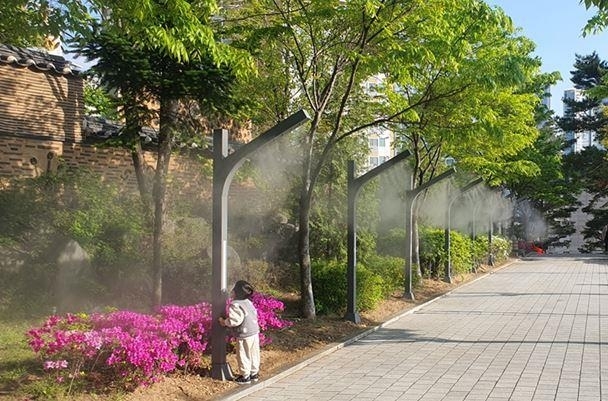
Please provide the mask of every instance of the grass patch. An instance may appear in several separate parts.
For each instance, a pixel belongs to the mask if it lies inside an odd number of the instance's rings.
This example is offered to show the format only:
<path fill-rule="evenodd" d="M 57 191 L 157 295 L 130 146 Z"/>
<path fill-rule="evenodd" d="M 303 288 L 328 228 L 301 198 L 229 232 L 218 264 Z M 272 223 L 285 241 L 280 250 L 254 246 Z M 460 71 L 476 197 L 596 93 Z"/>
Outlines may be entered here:
<path fill-rule="evenodd" d="M 10 322 L 0 320 L 0 394 L 9 394 L 18 391 L 25 383 L 33 380 L 42 373 L 41 364 L 27 344 L 26 340 L 25 333 L 35 323 L 27 321 L 17 322 L 12 321 Z"/>

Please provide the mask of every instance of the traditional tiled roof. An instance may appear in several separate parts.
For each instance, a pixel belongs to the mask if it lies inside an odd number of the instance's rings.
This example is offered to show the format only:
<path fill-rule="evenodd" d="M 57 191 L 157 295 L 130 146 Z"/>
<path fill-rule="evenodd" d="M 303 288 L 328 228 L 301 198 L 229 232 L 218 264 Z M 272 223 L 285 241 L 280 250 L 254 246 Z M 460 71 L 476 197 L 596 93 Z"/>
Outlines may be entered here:
<path fill-rule="evenodd" d="M 78 75 L 80 71 L 78 67 L 62 56 L 51 54 L 44 51 L 38 50 L 21 48 L 8 45 L 4 45 L 0 44 L 0 63 L 9 64 L 30 68 L 41 71 L 48 71 L 62 75 Z"/>
<path fill-rule="evenodd" d="M 100 142 L 110 139 L 119 137 L 122 133 L 124 125 L 118 122 L 105 119 L 100 117 L 92 116 L 85 116 L 83 123 L 83 130 L 86 141 L 91 143 Z M 158 131 L 149 127 L 142 127 L 139 135 L 143 145 L 154 146 L 158 144 Z M 190 142 L 178 142 L 174 144 L 177 149 L 186 149 L 195 150 L 202 146 L 192 141 Z M 209 136 L 203 138 L 205 143 L 203 146 L 208 152 L 213 148 L 212 138 Z M 232 151 L 240 145 L 231 142 L 229 145 L 229 151 Z M 205 149 L 199 149 L 204 153 Z"/>
<path fill-rule="evenodd" d="M 113 121 L 93 116 L 85 116 L 83 127 L 85 135 L 89 140 L 104 140 L 121 135 L 123 127 L 123 124 Z M 140 133 L 140 136 L 144 142 L 156 142 L 158 134 L 156 130 L 147 127 L 143 127 Z"/>

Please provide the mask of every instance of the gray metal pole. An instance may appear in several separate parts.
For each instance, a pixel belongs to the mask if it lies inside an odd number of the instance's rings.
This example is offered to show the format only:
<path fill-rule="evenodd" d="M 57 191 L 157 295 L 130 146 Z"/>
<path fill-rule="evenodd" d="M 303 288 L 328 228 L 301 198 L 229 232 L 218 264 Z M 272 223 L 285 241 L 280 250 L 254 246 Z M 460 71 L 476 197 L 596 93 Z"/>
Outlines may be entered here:
<path fill-rule="evenodd" d="M 453 283 L 451 272 L 452 271 L 451 266 L 451 208 L 453 201 L 449 198 L 451 190 L 448 194 L 448 204 L 446 208 L 445 224 L 444 237 L 444 250 L 446 254 L 445 268 L 444 277 L 444 281 L 448 283 Z"/>
<path fill-rule="evenodd" d="M 361 320 L 356 308 L 356 266 L 357 262 L 356 255 L 356 200 L 359 192 L 363 185 L 383 172 L 410 156 L 410 151 L 405 151 L 396 155 L 392 158 L 371 170 L 367 172 L 359 178 L 355 178 L 355 165 L 353 160 L 348 161 L 348 168 L 347 183 L 348 187 L 347 236 L 347 309 L 345 319 L 359 324 Z"/>
<path fill-rule="evenodd" d="M 356 305 L 356 196 L 357 189 L 354 183 L 355 165 L 353 160 L 349 160 L 347 165 L 348 195 L 347 226 L 347 309 L 345 319 L 353 322 L 357 324 L 361 322 L 360 316 L 357 312 Z"/>
<path fill-rule="evenodd" d="M 412 264 L 413 242 L 413 229 L 412 225 L 413 209 L 414 198 L 415 198 L 413 187 L 413 175 L 411 175 L 406 182 L 405 205 L 405 223 L 406 241 L 405 264 L 405 285 L 404 298 L 414 301 L 415 297 L 412 288 L 413 281 L 412 278 Z"/>
<path fill-rule="evenodd" d="M 445 276 L 444 280 L 448 283 L 452 283 L 452 278 L 451 271 L 452 273 L 451 256 L 451 240 L 450 236 L 451 230 L 451 209 L 455 200 L 468 191 L 482 182 L 483 182 L 483 178 L 477 178 L 467 184 L 459 190 L 453 198 L 450 197 L 451 191 L 449 192 L 448 197 L 448 204 L 446 209 L 446 213 L 444 246 L 444 250 L 446 253 L 445 272 Z"/>
<path fill-rule="evenodd" d="M 406 282 L 404 294 L 404 297 L 411 300 L 415 299 L 412 289 L 412 265 L 413 243 L 413 228 L 412 224 L 413 218 L 413 206 L 418 195 L 431 186 L 453 175 L 456 171 L 453 167 L 440 174 L 417 188 L 413 189 L 413 176 L 411 176 L 407 183 L 408 189 L 406 189 L 406 234 L 408 237 L 406 241 L 405 272 Z"/>
<path fill-rule="evenodd" d="M 225 338 L 226 330 L 219 324 L 218 320 L 225 312 L 227 292 L 227 216 L 228 192 L 232 178 L 238 169 L 250 155 L 279 136 L 296 128 L 309 120 L 308 114 L 301 110 L 281 122 L 232 153 L 228 155 L 228 134 L 226 130 L 213 130 L 213 207 L 212 214 L 213 218 L 212 227 L 212 329 L 211 336 L 212 358 L 211 377 L 215 379 L 224 380 L 232 379 L 232 373 L 226 361 L 226 347 Z"/>
<path fill-rule="evenodd" d="M 211 374 L 214 379 L 229 380 L 233 377 L 230 367 L 226 361 L 226 345 L 225 341 L 226 329 L 218 323 L 218 318 L 224 315 L 227 295 L 227 193 L 230 183 L 226 176 L 226 171 L 222 162 L 228 155 L 228 133 L 226 129 L 213 130 L 213 153 L 214 167 L 213 171 L 212 220 L 212 325 L 211 337 L 212 355 L 212 369 Z"/>

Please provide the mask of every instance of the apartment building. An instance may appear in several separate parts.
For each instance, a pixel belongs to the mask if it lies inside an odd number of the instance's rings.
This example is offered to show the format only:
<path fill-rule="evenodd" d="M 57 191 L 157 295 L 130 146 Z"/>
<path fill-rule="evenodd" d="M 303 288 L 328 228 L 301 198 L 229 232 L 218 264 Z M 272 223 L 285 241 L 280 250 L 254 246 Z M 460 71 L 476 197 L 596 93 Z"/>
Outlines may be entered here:
<path fill-rule="evenodd" d="M 576 132 L 569 131 L 564 133 L 564 138 L 570 145 L 564 150 L 564 154 L 577 153 L 588 147 L 594 146 L 602 149 L 603 147 L 596 138 L 596 133 L 592 131 Z M 582 101 L 584 97 L 583 91 L 573 88 L 564 91 L 564 100 L 567 100 Z M 571 113 L 571 109 L 568 104 L 564 101 L 564 115 Z M 608 99 L 604 99 L 602 103 L 604 106 L 608 105 Z M 593 113 L 602 112 L 599 110 L 594 110 Z"/>

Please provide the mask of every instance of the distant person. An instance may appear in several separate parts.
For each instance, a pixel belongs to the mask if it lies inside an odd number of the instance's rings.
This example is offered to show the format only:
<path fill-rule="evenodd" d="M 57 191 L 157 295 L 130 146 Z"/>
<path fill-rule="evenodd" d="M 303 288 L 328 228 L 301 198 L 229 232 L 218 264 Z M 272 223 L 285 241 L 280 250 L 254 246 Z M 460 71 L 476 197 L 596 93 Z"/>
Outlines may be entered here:
<path fill-rule="evenodd" d="M 604 253 L 608 253 L 608 224 L 603 227 L 601 237 L 604 248 Z"/>
<path fill-rule="evenodd" d="M 254 292 L 252 285 L 245 281 L 239 280 L 235 284 L 231 292 L 232 301 L 229 307 L 228 316 L 219 318 L 219 324 L 226 327 L 232 328 L 237 339 L 236 348 L 236 352 L 239 374 L 234 380 L 237 384 L 246 384 L 259 381 L 260 351 L 259 330 L 258 316 L 257 311 L 250 299 Z"/>

